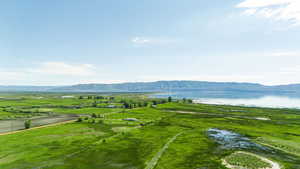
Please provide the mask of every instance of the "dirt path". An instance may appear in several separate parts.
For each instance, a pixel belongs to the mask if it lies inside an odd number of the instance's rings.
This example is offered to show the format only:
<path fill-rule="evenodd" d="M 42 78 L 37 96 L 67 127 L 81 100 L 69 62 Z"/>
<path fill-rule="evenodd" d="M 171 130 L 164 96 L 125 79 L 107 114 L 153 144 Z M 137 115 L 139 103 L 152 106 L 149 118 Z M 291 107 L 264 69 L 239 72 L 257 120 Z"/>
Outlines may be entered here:
<path fill-rule="evenodd" d="M 54 126 L 61 125 L 63 124 L 75 122 L 77 120 L 70 120 L 68 121 L 60 122 L 52 124 L 45 125 L 31 128 L 30 129 L 22 130 L 15 131 L 3 133 L 0 133 L 0 136 L 12 134 L 18 133 L 31 130 L 43 128 Z"/>
<path fill-rule="evenodd" d="M 146 165 L 145 169 L 152 169 L 156 166 L 158 161 L 162 155 L 168 148 L 171 143 L 175 140 L 176 140 L 176 138 L 182 134 L 182 133 L 183 132 L 179 133 L 174 136 L 166 143 L 162 149 L 160 149 L 160 151 L 152 158 L 150 162 L 148 162 L 147 167 Z"/>
<path fill-rule="evenodd" d="M 262 168 L 265 169 L 281 169 L 280 165 L 279 164 L 268 159 L 264 157 L 251 153 L 239 151 L 235 153 L 242 153 L 254 156 L 260 159 L 265 162 L 270 164 L 273 167 L 267 168 Z M 242 167 L 239 167 L 231 165 L 226 162 L 226 160 L 222 160 L 223 164 L 224 165 L 228 168 L 233 169 L 237 169 L 241 168 L 242 169 Z"/>

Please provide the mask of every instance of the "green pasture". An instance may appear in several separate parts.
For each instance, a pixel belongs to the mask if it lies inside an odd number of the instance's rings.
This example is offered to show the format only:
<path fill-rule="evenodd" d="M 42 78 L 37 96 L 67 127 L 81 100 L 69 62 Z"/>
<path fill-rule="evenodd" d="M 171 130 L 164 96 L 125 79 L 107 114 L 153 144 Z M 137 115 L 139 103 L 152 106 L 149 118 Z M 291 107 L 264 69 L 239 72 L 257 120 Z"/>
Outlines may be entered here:
<path fill-rule="evenodd" d="M 242 166 L 249 166 L 256 169 L 267 165 L 254 157 L 235 157 L 235 152 L 242 151 L 238 149 L 225 149 L 207 134 L 207 129 L 214 128 L 236 132 L 269 149 L 265 150 L 247 148 L 242 150 L 264 157 L 278 163 L 285 169 L 300 169 L 300 135 L 300 111 L 293 109 L 279 109 L 233 106 L 177 103 L 165 103 L 152 108 L 148 107 L 129 109 L 86 107 L 76 109 L 70 108 L 45 107 L 35 108 L 42 112 L 52 112 L 60 114 L 88 114 L 94 116 L 88 117 L 83 117 L 80 121 L 68 124 L 31 130 L 9 135 L 0 135 L 0 169 L 7 169 L 15 168 L 22 169 L 36 168 L 63 169 L 147 169 L 151 166 L 155 169 L 227 169 L 222 163 L 223 158 L 234 164 L 241 163 Z M 83 104 L 88 103 L 89 99 L 70 99 L 53 101 L 52 98 L 42 103 L 53 103 L 58 102 L 62 105 Z M 134 100 L 145 99 L 144 96 L 116 96 L 115 100 L 122 99 Z M 125 119 L 136 119 L 136 121 L 130 121 Z M 5 113 L 0 111 L 0 116 Z"/>

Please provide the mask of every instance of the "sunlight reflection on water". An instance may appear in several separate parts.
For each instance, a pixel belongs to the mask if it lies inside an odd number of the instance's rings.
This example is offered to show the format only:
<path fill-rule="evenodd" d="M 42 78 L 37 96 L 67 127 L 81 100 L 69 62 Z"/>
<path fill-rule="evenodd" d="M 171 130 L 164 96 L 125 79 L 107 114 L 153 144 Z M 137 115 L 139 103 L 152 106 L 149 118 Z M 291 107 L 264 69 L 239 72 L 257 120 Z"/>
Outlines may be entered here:
<path fill-rule="evenodd" d="M 300 108 L 300 99 L 298 98 L 293 98 L 277 96 L 264 96 L 266 97 L 256 98 L 234 99 L 230 98 L 226 99 L 227 98 L 204 98 L 194 99 L 195 104 L 196 103 L 213 104 L 232 105 L 252 106 L 259 107 L 264 107 L 283 108 Z"/>

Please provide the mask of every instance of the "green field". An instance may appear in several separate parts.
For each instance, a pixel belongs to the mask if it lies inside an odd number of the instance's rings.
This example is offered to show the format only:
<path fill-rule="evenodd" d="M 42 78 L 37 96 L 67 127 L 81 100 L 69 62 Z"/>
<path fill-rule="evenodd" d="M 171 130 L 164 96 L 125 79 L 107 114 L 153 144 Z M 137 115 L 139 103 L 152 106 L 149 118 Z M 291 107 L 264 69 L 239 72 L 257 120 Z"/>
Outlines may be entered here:
<path fill-rule="evenodd" d="M 38 116 L 42 114 L 34 113 L 30 114 L 24 113 L 14 113 L 5 111 L 2 109 L 0 109 L 0 120 L 15 119 L 22 118 L 26 118 L 36 116 Z"/>
<path fill-rule="evenodd" d="M 229 156 L 225 158 L 225 161 L 230 165 L 244 167 L 251 169 L 268 168 L 273 167 L 270 164 L 264 161 L 263 161 L 259 158 L 250 154 L 243 153 L 241 152 L 236 152 L 238 153 L 234 153 Z"/>
<path fill-rule="evenodd" d="M 257 169 L 270 166 L 254 156 L 236 156 L 236 152 L 242 151 L 251 153 L 265 158 L 277 163 L 284 169 L 300 169 L 300 156 L 299 152 L 300 142 L 300 110 L 290 109 L 253 108 L 249 107 L 214 105 L 184 103 L 180 100 L 175 100 L 171 103 L 151 99 L 142 94 L 136 95 L 117 95 L 112 99 L 102 99 L 98 100 L 90 99 L 49 99 L 50 96 L 45 94 L 45 100 L 34 101 L 26 95 L 28 101 L 13 104 L 13 101 L 5 101 L 1 103 L 2 107 L 10 106 L 15 109 L 37 111 L 41 113 L 70 114 L 83 115 L 77 122 L 37 129 L 29 130 L 7 135 L 0 135 L 0 169 L 7 169 L 17 168 L 22 169 L 36 168 L 63 169 L 184 169 L 227 169 L 221 161 L 226 160 L 230 163 Z M 237 133 L 242 138 L 247 138 L 248 147 L 227 147 L 214 138 L 207 131 L 211 129 L 219 129 L 225 132 Z M 110 100 L 108 104 L 123 104 L 124 100 L 134 106 L 126 108 L 108 108 L 98 107 L 89 103 L 100 102 L 106 102 Z M 85 105 L 79 108 L 67 107 L 71 105 Z M 35 107 L 29 104 L 34 102 Z M 19 113 L 12 112 L 8 115 Z M 149 104 L 140 104 L 144 102 Z"/>

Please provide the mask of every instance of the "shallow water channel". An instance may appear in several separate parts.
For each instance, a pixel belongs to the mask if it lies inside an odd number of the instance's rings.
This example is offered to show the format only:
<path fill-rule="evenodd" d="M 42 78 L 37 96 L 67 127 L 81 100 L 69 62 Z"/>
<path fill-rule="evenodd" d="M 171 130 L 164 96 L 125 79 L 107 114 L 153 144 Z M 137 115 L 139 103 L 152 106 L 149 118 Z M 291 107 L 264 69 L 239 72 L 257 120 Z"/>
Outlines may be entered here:
<path fill-rule="evenodd" d="M 208 132 L 208 136 L 214 140 L 219 144 L 220 144 L 222 148 L 229 149 L 251 149 L 266 150 L 270 150 L 270 149 L 261 145 L 251 142 L 252 141 L 248 138 L 237 133 L 235 133 L 231 131 L 224 130 L 213 128 L 212 128 L 207 131 Z"/>

